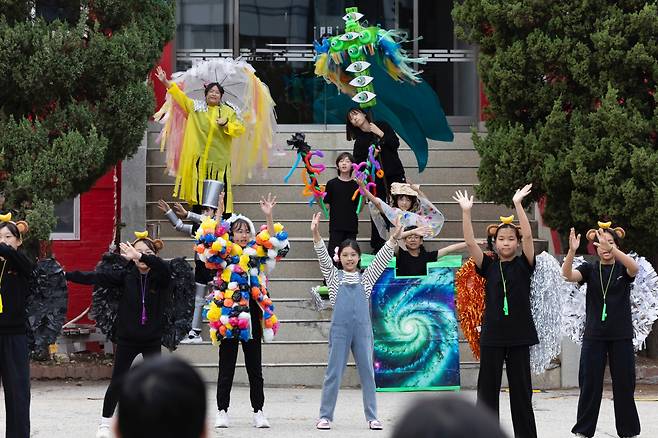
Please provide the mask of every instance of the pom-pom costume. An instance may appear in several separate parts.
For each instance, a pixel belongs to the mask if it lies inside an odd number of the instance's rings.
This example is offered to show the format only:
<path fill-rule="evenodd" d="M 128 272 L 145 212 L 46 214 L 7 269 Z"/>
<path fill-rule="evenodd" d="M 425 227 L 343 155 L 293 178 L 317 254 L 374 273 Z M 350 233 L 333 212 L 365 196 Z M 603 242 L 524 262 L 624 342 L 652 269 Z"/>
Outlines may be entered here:
<path fill-rule="evenodd" d="M 226 182 L 226 212 L 233 212 L 233 197 L 231 185 L 235 175 L 239 177 L 248 176 L 252 167 L 258 164 L 265 168 L 268 164 L 269 153 L 272 143 L 272 134 L 276 127 L 274 112 L 274 103 L 265 84 L 256 77 L 253 67 L 244 61 L 235 61 L 229 58 L 202 62 L 183 73 L 175 74 L 167 95 L 167 101 L 154 117 L 164 125 L 161 135 L 161 148 L 166 147 L 169 173 L 176 176 L 174 195 L 192 204 L 198 204 L 204 180 L 209 179 Z M 205 84 L 218 81 L 224 88 L 224 102 L 219 105 L 208 106 L 201 92 Z M 216 121 L 221 118 L 227 118 L 226 124 L 220 127 Z"/>
<path fill-rule="evenodd" d="M 358 12 L 358 8 L 346 8 L 345 23 L 345 33 L 324 38 L 320 41 L 314 43 L 316 53 L 315 64 L 315 74 L 334 84 L 343 95 L 342 100 L 347 100 L 346 95 L 363 108 L 374 108 L 378 117 L 387 120 L 414 151 L 421 171 L 426 167 L 428 156 L 428 147 L 427 138 L 443 141 L 453 141 L 453 136 L 435 91 L 419 77 L 419 72 L 413 69 L 412 63 L 425 63 L 425 58 L 410 58 L 401 45 L 408 41 L 405 33 L 397 30 L 385 30 L 374 26 L 364 27 L 358 21 L 364 16 Z"/>
<path fill-rule="evenodd" d="M 286 255 L 289 250 L 288 234 L 280 223 L 273 224 L 275 234 L 271 236 L 265 225 L 256 235 L 252 221 L 242 215 L 234 215 L 226 221 L 218 222 L 213 219 L 205 219 L 197 232 L 196 251 L 209 269 L 217 269 L 212 298 L 208 306 L 207 317 L 209 321 L 211 339 L 214 345 L 219 344 L 219 372 L 217 388 L 217 403 L 219 411 L 225 411 L 229 408 L 230 394 L 237 359 L 238 345 L 242 345 L 250 387 L 250 400 L 255 413 L 261 411 L 264 404 L 264 396 L 262 370 L 262 340 L 271 341 L 280 326 L 267 290 L 267 273 L 271 272 L 278 260 Z M 231 241 L 232 226 L 238 221 L 247 223 L 251 240 L 243 247 Z"/>
<path fill-rule="evenodd" d="M 276 235 L 270 236 L 265 225 L 251 242 L 244 248 L 232 242 L 229 236 L 231 219 L 236 220 L 239 216 L 235 216 L 227 221 L 219 223 L 213 219 L 207 219 L 202 223 L 196 235 L 197 241 L 196 251 L 209 269 L 217 269 L 212 300 L 209 304 L 207 315 L 209 322 L 211 339 L 215 345 L 218 340 L 235 338 L 246 341 L 253 337 L 250 313 L 250 301 L 256 303 L 262 313 L 263 337 L 266 342 L 271 341 L 279 326 L 272 302 L 267 291 L 267 282 L 266 273 L 274 269 L 277 261 L 286 255 L 289 249 L 288 235 L 281 224 L 274 224 Z"/>

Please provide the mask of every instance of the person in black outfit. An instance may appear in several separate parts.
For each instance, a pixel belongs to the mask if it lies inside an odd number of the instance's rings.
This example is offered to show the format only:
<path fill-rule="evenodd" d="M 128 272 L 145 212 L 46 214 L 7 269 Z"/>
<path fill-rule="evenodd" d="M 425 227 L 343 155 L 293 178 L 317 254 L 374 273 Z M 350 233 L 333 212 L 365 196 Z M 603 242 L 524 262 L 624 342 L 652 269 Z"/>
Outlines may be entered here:
<path fill-rule="evenodd" d="M 66 279 L 75 283 L 121 289 L 116 325 L 117 342 L 112 377 L 104 398 L 101 422 L 97 432 L 97 438 L 110 437 L 110 423 L 118 401 L 120 382 L 137 356 L 141 354 L 145 360 L 159 356 L 161 352 L 161 341 L 163 330 L 163 317 L 166 301 L 166 293 L 168 289 L 171 275 L 167 263 L 156 255 L 163 246 L 162 241 L 145 238 L 137 238 L 133 243 L 120 243 L 121 255 L 130 261 L 127 268 L 109 273 L 72 271 L 66 273 Z"/>
<path fill-rule="evenodd" d="M 404 183 L 406 180 L 404 168 L 398 154 L 399 140 L 394 130 L 384 121 L 373 122 L 368 114 L 362 108 L 353 108 L 346 115 L 346 134 L 348 142 L 354 140 L 353 156 L 356 164 L 367 161 L 369 146 L 376 145 L 376 155 L 382 166 L 384 173 L 384 178 L 375 178 L 377 196 L 387 204 L 391 184 L 395 182 Z M 373 222 L 371 232 L 371 246 L 376 253 L 386 241 L 380 236 Z"/>
<path fill-rule="evenodd" d="M 358 188 L 357 184 L 351 177 L 353 171 L 352 164 L 355 158 L 349 153 L 345 152 L 338 155 L 336 161 L 336 165 L 338 176 L 328 181 L 325 187 L 326 196 L 324 198 L 324 203 L 330 206 L 329 216 L 329 234 L 328 253 L 333 257 L 336 249 L 344 240 L 349 239 L 356 240 L 358 232 L 358 216 L 356 212 L 358 201 L 352 199 L 353 195 Z"/>
<path fill-rule="evenodd" d="M 5 397 L 6 423 L 6 437 L 28 438 L 30 434 L 30 384 L 29 351 L 26 333 L 26 307 L 29 290 L 29 282 L 34 264 L 18 249 L 22 244 L 22 235 L 28 231 L 27 222 L 11 222 L 11 215 L 6 215 L 0 221 L 0 377 Z"/>
<path fill-rule="evenodd" d="M 589 230 L 586 237 L 596 245 L 599 261 L 592 263 L 585 262 L 573 270 L 572 266 L 575 253 L 580 245 L 580 236 L 571 228 L 568 253 L 562 266 L 563 276 L 569 281 L 587 284 L 586 301 L 586 316 L 579 370 L 580 395 L 578 405 L 577 420 L 571 432 L 581 437 L 594 437 L 602 397 L 604 372 L 608 360 L 612 382 L 616 428 L 619 437 L 634 437 L 640 435 L 640 424 L 634 398 L 635 382 L 635 361 L 630 296 L 631 285 L 639 269 L 637 262 L 618 248 L 619 240 L 625 234 L 622 228 Z"/>
<path fill-rule="evenodd" d="M 423 244 L 424 237 L 432 233 L 431 227 L 427 226 L 419 227 L 413 225 L 405 228 L 402 234 L 402 238 L 405 248 L 399 247 L 396 253 L 396 276 L 423 276 L 427 275 L 427 264 L 433 262 L 448 254 L 466 249 L 467 247 L 466 243 L 462 242 L 450 245 L 439 250 L 427 251 Z M 477 243 L 482 244 L 482 242 Z"/>
<path fill-rule="evenodd" d="M 481 353 L 477 389 L 477 404 L 491 409 L 497 417 L 499 413 L 499 397 L 503 367 L 505 363 L 509 385 L 512 420 L 516 438 L 536 438 L 537 434 L 532 402 L 532 386 L 530 364 L 530 346 L 539 343 L 530 307 L 530 284 L 535 265 L 534 245 L 529 221 L 522 205 L 523 199 L 530 194 L 530 184 L 515 192 L 513 203 L 519 218 L 520 228 L 512 224 L 513 217 L 501 218 L 502 223 L 488 227 L 488 242 L 491 250 L 496 249 L 493 256 L 485 255 L 475 239 L 471 219 L 473 197 L 459 191 L 453 199 L 459 203 L 462 209 L 464 238 L 470 255 L 475 261 L 477 273 L 486 279 L 485 294 L 485 308 L 482 321 L 480 344 Z M 520 242 L 523 254 L 516 256 Z"/>

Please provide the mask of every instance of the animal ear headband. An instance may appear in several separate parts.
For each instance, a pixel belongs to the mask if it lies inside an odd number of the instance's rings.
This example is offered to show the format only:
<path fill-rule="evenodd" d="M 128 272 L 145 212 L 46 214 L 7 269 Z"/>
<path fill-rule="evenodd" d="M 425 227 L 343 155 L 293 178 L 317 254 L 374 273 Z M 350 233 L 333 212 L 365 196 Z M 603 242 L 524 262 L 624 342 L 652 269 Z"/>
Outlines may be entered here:
<path fill-rule="evenodd" d="M 608 229 L 613 231 L 618 238 L 623 239 L 625 236 L 625 231 L 623 228 L 619 227 L 612 228 L 612 222 L 602 222 L 598 221 L 597 224 L 599 228 L 604 230 Z M 586 234 L 586 238 L 590 241 L 594 241 L 596 238 L 597 229 L 589 229 Z"/>
<path fill-rule="evenodd" d="M 0 215 L 0 222 L 6 222 L 14 224 L 17 228 L 21 236 L 28 232 L 29 231 L 29 227 L 27 222 L 25 221 L 21 221 L 15 222 L 11 220 L 12 216 L 11 212 L 3 215 Z"/>
<path fill-rule="evenodd" d="M 490 224 L 487 228 L 487 235 L 490 236 L 495 236 L 495 235 L 499 228 L 503 226 L 504 225 L 510 225 L 517 229 L 521 228 L 517 225 L 513 225 L 514 215 L 513 215 L 505 217 L 501 216 L 499 218 L 501 222 L 502 223 L 496 224 Z"/>
<path fill-rule="evenodd" d="M 151 242 L 156 250 L 156 252 L 158 252 L 162 249 L 164 248 L 164 243 L 162 240 L 158 239 L 152 240 L 148 235 L 148 231 L 144 231 L 140 232 L 134 232 L 136 239 L 133 243 L 133 247 L 137 242 L 141 240 L 145 240 Z"/>

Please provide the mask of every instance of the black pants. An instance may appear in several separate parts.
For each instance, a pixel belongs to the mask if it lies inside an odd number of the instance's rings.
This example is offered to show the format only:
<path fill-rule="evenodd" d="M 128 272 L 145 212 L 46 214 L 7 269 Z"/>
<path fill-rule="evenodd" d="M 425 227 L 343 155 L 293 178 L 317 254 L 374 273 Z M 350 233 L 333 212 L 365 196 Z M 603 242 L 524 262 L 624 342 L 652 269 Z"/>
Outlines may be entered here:
<path fill-rule="evenodd" d="M 111 418 L 113 415 L 118 402 L 122 380 L 129 370 L 135 358 L 141 353 L 145 361 L 151 358 L 161 356 L 161 349 L 160 345 L 140 346 L 132 346 L 121 344 L 117 344 L 114 357 L 114 363 L 111 380 L 106 392 L 103 405 L 102 414 L 103 418 Z"/>
<path fill-rule="evenodd" d="M 219 351 L 219 368 L 217 390 L 217 402 L 218 410 L 222 410 L 227 411 L 230 403 L 230 395 L 236 366 L 238 351 L 238 342 L 242 343 L 242 348 L 245 358 L 246 371 L 247 371 L 250 389 L 250 398 L 252 407 L 254 412 L 262 410 L 264 403 L 264 395 L 262 369 L 262 346 L 260 337 L 255 337 L 248 341 L 239 341 L 235 339 L 223 339 L 220 344 Z"/>
<path fill-rule="evenodd" d="M 6 438 L 28 438 L 30 434 L 30 377 L 28 344 L 26 335 L 0 335 L 0 382 L 4 388 L 6 419 Z"/>
<path fill-rule="evenodd" d="M 331 258 L 333 259 L 335 252 L 335 248 L 337 248 L 344 240 L 349 239 L 356 239 L 357 233 L 353 232 L 345 231 L 329 231 L 329 241 L 327 249 Z"/>
<path fill-rule="evenodd" d="M 536 438 L 537 434 L 532 402 L 532 386 L 529 355 L 529 346 L 505 347 L 497 347 L 481 346 L 480 368 L 478 377 L 477 398 L 477 405 L 489 408 L 498 418 L 499 412 L 499 397 L 503 367 L 506 363 L 506 370 L 509 386 L 511 413 L 515 438 Z"/>
<path fill-rule="evenodd" d="M 640 434 L 640 423 L 634 399 L 635 381 L 635 356 L 632 340 L 619 340 L 615 341 L 593 340 L 584 339 L 581 351 L 579 373 L 580 395 L 578 405 L 577 421 L 571 432 L 590 437 L 594 436 L 602 397 L 604 374 L 607 359 L 609 364 L 612 383 L 615 420 L 617 432 L 620 437 L 631 437 Z"/>
<path fill-rule="evenodd" d="M 391 184 L 395 182 L 402 183 L 407 182 L 404 174 L 400 175 L 394 175 L 390 176 L 386 175 L 386 183 L 384 179 L 378 178 L 376 180 L 377 197 L 388 204 L 388 195 L 390 191 Z M 385 244 L 387 239 L 379 235 L 379 232 L 371 218 L 371 233 L 370 244 L 374 254 Z M 390 222 L 382 215 L 387 226 Z"/>

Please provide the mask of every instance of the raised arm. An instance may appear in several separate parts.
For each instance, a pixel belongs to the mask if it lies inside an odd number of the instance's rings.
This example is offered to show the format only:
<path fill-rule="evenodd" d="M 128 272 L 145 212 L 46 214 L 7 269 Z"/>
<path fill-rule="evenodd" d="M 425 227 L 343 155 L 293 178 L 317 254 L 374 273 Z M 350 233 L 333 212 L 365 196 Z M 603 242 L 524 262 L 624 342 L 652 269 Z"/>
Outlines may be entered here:
<path fill-rule="evenodd" d="M 361 193 L 372 203 L 377 207 L 380 212 L 384 213 L 383 206 L 382 208 L 383 201 L 376 197 L 368 190 L 367 190 L 365 185 L 363 181 L 362 180 L 354 179 L 359 187 L 362 189 Z"/>
<path fill-rule="evenodd" d="M 168 80 L 166 72 L 159 65 L 156 70 L 156 76 L 165 87 L 166 87 L 167 91 L 178 104 L 182 107 L 184 111 L 188 114 L 193 111 L 194 107 L 194 102 L 179 88 L 175 82 Z"/>
<path fill-rule="evenodd" d="M 604 251 L 609 252 L 614 256 L 615 260 L 623 264 L 626 269 L 629 276 L 633 278 L 635 277 L 639 269 L 638 265 L 633 258 L 626 254 L 618 248 L 610 243 L 607 237 L 607 233 L 600 227 L 596 232 L 598 242 L 594 242 L 594 245 L 600 248 Z"/>
<path fill-rule="evenodd" d="M 513 197 L 513 201 L 520 224 L 520 230 L 522 238 L 522 244 L 523 252 L 530 265 L 534 267 L 534 262 L 535 258 L 534 253 L 534 245 L 531 227 L 526 212 L 522 205 L 522 202 L 525 197 L 530 194 L 531 190 L 532 184 L 528 184 L 520 189 L 518 189 Z"/>
<path fill-rule="evenodd" d="M 576 235 L 573 226 L 570 231 L 569 242 L 569 249 L 565 257 L 561 268 L 563 277 L 570 282 L 581 282 L 583 278 L 581 272 L 572 268 L 575 254 L 580 244 L 581 234 Z"/>
<path fill-rule="evenodd" d="M 463 233 L 465 242 L 470 256 L 473 258 L 478 268 L 482 267 L 482 263 L 484 254 L 475 238 L 471 218 L 471 212 L 473 204 L 473 196 L 469 197 L 467 191 L 457 191 L 453 197 L 454 200 L 458 202 L 462 210 Z"/>
<path fill-rule="evenodd" d="M 188 224 L 184 224 L 180 217 L 173 211 L 165 201 L 161 199 L 158 202 L 158 207 L 163 211 L 165 216 L 169 221 L 174 228 L 178 231 L 184 233 L 188 235 L 192 235 L 192 225 Z"/>
<path fill-rule="evenodd" d="M 319 224 L 321 213 L 319 212 L 313 215 L 311 226 L 311 230 L 313 235 L 314 247 L 316 254 L 317 254 L 323 276 L 328 286 L 337 286 L 337 277 L 338 271 L 333 264 L 319 231 Z M 333 298 L 329 296 L 333 303 L 335 299 L 335 294 Z"/>
<path fill-rule="evenodd" d="M 397 246 L 397 242 L 402 233 L 402 226 L 398 217 L 393 224 L 395 228 L 392 231 L 390 237 L 378 252 L 369 267 L 363 272 L 363 280 L 366 285 L 373 286 L 386 268 L 393 257 Z"/>

